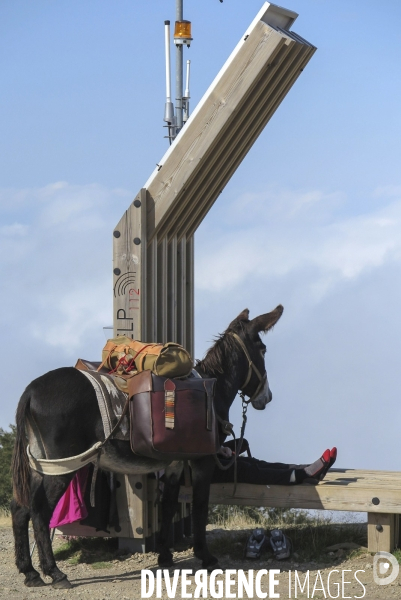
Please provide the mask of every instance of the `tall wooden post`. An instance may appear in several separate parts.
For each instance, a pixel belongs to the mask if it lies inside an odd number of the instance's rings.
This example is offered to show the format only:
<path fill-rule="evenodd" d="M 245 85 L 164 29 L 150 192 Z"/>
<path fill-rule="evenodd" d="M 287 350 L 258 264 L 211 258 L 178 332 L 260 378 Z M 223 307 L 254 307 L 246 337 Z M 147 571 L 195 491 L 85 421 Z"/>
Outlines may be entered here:
<path fill-rule="evenodd" d="M 123 335 L 139 340 L 146 340 L 147 309 L 146 298 L 147 231 L 146 226 L 146 190 L 141 190 L 121 219 L 113 232 L 113 321 L 114 337 Z M 146 478 L 142 476 L 118 476 L 120 486 L 117 490 L 117 505 L 121 529 L 119 533 L 120 546 L 133 552 L 144 552 L 147 548 L 147 541 L 150 537 L 148 517 L 148 488 Z"/>
<path fill-rule="evenodd" d="M 298 15 L 293 12 L 265 2 L 184 127 L 136 198 L 125 213 L 113 232 L 113 264 L 114 336 L 124 335 L 146 342 L 163 342 L 172 341 L 180 343 L 193 355 L 194 347 L 194 233 L 229 180 L 316 50 L 314 46 L 289 30 Z M 149 510 L 148 487 L 144 477 L 127 477 L 119 492 L 119 514 L 124 526 L 118 535 L 122 536 L 122 545 L 139 550 L 144 548 L 155 528 L 153 509 Z"/>

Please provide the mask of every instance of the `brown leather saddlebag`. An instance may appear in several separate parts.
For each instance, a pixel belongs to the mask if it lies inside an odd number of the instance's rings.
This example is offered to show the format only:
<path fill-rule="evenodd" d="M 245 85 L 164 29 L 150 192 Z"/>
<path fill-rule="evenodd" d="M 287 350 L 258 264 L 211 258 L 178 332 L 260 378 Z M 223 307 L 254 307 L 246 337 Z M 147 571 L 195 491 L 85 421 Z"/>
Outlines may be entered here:
<path fill-rule="evenodd" d="M 215 379 L 188 378 L 183 380 L 166 378 L 157 376 L 150 371 L 143 371 L 128 381 L 130 400 L 130 439 L 133 452 L 142 456 L 165 460 L 190 459 L 215 454 L 219 448 L 218 429 L 213 400 Z"/>

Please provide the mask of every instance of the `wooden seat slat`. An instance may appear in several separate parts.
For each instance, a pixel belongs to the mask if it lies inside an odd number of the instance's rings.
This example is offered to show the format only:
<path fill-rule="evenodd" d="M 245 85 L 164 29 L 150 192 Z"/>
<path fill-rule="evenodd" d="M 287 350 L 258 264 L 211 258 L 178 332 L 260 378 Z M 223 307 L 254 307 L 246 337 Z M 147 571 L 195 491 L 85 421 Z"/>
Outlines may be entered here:
<path fill-rule="evenodd" d="M 270 507 L 359 511 L 396 514 L 401 514 L 401 473 L 393 472 L 389 477 L 383 472 L 337 469 L 329 472 L 324 481 L 315 486 L 306 484 L 293 486 L 268 486 L 249 484 L 238 484 L 236 494 L 233 498 L 233 484 L 212 484 L 211 489 L 210 502 L 218 504 L 234 504 Z M 181 488 L 181 497 L 191 498 L 191 488 Z M 375 504 L 371 500 L 379 498 L 379 504 Z"/>
<path fill-rule="evenodd" d="M 213 484 L 211 488 L 210 502 L 214 504 L 232 504 L 247 506 L 327 510 L 361 512 L 401 514 L 401 490 L 378 490 L 377 488 L 351 489 L 342 486 L 337 488 L 326 486 L 310 486 L 302 485 L 294 487 L 286 486 L 272 486 L 268 489 L 266 486 L 246 484 L 238 484 L 236 494 L 233 498 L 233 484 Z M 181 501 L 190 501 L 192 496 L 190 487 L 180 492 Z M 372 499 L 378 497 L 380 501 L 379 505 L 372 504 Z"/>

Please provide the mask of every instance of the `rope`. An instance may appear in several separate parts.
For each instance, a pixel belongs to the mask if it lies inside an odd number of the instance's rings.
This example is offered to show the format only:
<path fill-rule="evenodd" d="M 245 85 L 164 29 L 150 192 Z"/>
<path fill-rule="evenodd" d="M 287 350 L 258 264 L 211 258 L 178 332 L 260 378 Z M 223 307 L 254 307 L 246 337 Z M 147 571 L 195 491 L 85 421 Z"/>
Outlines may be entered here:
<path fill-rule="evenodd" d="M 234 441 L 234 448 L 235 446 L 234 456 L 232 457 L 227 465 L 223 465 L 218 458 L 216 453 L 214 456 L 215 462 L 219 469 L 224 470 L 228 470 L 234 463 L 234 484 L 233 493 L 232 497 L 234 498 L 236 493 L 237 485 L 237 445 L 235 436 L 231 425 L 230 423 L 231 429 L 230 434 L 233 435 Z M 240 439 L 238 445 L 238 449 L 241 450 L 244 437 L 247 420 L 247 415 L 246 415 L 249 403 L 249 401 L 246 401 L 242 395 L 242 423 L 241 428 Z M 224 423 L 227 424 L 228 422 L 223 420 L 217 416 L 218 421 L 222 424 Z"/>

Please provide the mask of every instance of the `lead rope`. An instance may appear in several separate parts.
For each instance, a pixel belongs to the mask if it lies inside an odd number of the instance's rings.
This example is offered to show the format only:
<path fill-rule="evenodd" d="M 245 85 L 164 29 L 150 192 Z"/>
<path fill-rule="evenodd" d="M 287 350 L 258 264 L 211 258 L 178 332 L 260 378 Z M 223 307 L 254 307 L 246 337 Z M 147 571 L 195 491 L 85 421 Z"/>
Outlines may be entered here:
<path fill-rule="evenodd" d="M 234 484 L 233 493 L 232 497 L 235 497 L 237 486 L 237 445 L 235 435 L 233 431 L 233 427 L 231 424 L 217 416 L 218 421 L 223 425 L 223 432 L 228 433 L 233 436 L 234 440 L 234 448 L 235 446 L 234 456 L 232 457 L 227 465 L 223 465 L 218 458 L 216 453 L 214 456 L 215 461 L 219 469 L 224 470 L 228 470 L 234 463 Z M 247 420 L 247 415 L 246 415 L 248 407 L 250 401 L 245 399 L 244 395 L 241 392 L 240 396 L 242 400 L 242 423 L 241 428 L 240 439 L 238 445 L 239 452 L 241 450 L 244 437 Z"/>

